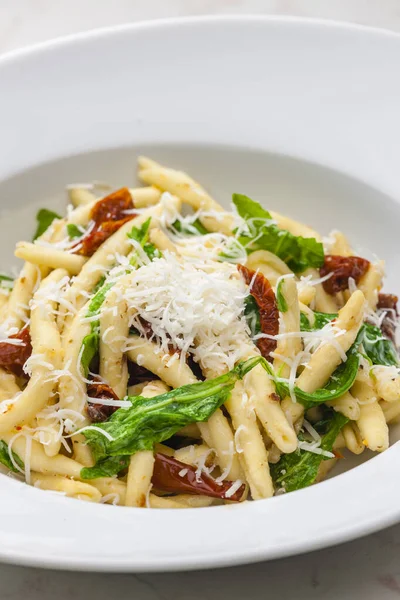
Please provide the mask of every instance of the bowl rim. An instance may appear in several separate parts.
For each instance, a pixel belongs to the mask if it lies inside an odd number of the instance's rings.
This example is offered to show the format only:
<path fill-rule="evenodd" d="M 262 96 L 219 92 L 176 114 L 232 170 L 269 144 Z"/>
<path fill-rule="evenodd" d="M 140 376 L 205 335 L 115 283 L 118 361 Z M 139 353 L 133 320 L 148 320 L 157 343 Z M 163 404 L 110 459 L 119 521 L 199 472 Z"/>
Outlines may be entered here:
<path fill-rule="evenodd" d="M 0 64 L 15 60 L 23 59 L 27 56 L 61 46 L 65 46 L 80 41 L 87 41 L 125 32 L 145 29 L 162 28 L 173 26 L 184 26 L 199 23 L 207 24 L 240 22 L 249 23 L 255 22 L 296 24 L 300 26 L 309 25 L 319 27 L 325 27 L 329 29 L 350 30 L 390 37 L 400 38 L 400 32 L 381 27 L 366 25 L 348 21 L 342 21 L 334 19 L 307 17 L 292 15 L 268 15 L 252 13 L 244 14 L 229 14 L 199 15 L 150 19 L 135 21 L 108 26 L 94 28 L 60 36 L 6 51 L 0 54 Z"/>

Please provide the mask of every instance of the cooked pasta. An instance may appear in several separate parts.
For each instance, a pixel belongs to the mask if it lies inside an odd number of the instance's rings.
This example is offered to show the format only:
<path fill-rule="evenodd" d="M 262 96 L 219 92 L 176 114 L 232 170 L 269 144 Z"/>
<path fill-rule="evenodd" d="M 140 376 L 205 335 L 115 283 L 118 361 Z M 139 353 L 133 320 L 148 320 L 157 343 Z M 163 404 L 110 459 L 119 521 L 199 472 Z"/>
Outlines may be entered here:
<path fill-rule="evenodd" d="M 400 418 L 400 368 L 396 343 L 397 297 L 382 293 L 383 262 L 371 263 L 356 254 L 344 234 L 336 230 L 326 239 L 307 226 L 277 212 L 268 212 L 258 202 L 239 194 L 233 194 L 234 209 L 228 212 L 201 186 L 187 174 L 141 156 L 137 173 L 144 186 L 115 190 L 101 183 L 68 186 L 70 205 L 64 218 L 42 208 L 34 240 L 17 242 L 15 255 L 25 261 L 18 278 L 0 275 L 0 473 L 22 479 L 36 487 L 84 500 L 138 508 L 194 508 L 267 498 L 318 483 L 349 453 L 360 454 L 366 448 L 379 453 L 389 446 L 388 424 Z"/>

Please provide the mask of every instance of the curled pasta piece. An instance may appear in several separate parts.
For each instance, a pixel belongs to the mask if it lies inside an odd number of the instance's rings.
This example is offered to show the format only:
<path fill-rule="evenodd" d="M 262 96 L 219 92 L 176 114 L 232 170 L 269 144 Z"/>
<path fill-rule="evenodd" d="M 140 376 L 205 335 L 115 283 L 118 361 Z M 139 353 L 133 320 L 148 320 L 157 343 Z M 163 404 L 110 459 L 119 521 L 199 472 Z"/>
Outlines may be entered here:
<path fill-rule="evenodd" d="M 21 391 L 16 381 L 15 375 L 6 371 L 6 370 L 0 367 L 0 402 L 14 397 L 17 393 Z"/>
<path fill-rule="evenodd" d="M 155 343 L 135 335 L 130 335 L 128 343 L 128 348 L 126 352 L 128 359 L 141 365 L 153 373 L 171 387 L 176 388 L 188 384 L 195 383 L 197 380 L 190 367 L 178 360 L 171 361 L 171 356 L 163 356 L 158 347 Z"/>
<path fill-rule="evenodd" d="M 19 276 L 14 283 L 13 289 L 10 295 L 5 320 L 10 327 L 22 328 L 28 320 L 29 310 L 29 302 L 32 297 L 34 289 L 40 282 L 42 274 L 38 266 L 27 261 L 23 267 Z"/>
<path fill-rule="evenodd" d="M 89 484 L 98 489 L 102 496 L 101 502 L 106 503 L 120 505 L 125 505 L 126 483 L 123 481 L 114 477 L 102 477 L 87 481 Z"/>
<path fill-rule="evenodd" d="M 71 275 L 77 275 L 81 270 L 86 261 L 85 257 L 74 254 L 46 246 L 41 246 L 27 242 L 19 242 L 16 247 L 15 256 L 42 267 L 48 267 L 54 269 L 65 269 Z"/>
<path fill-rule="evenodd" d="M 199 430 L 203 438 L 209 446 L 216 450 L 217 461 L 226 478 L 232 480 L 243 479 L 243 473 L 239 462 L 239 458 L 235 448 L 233 432 L 227 419 L 221 409 L 217 409 L 206 423 L 198 423 Z"/>
<path fill-rule="evenodd" d="M 152 185 L 148 187 L 135 188 L 129 190 L 132 196 L 135 208 L 144 208 L 152 206 L 156 204 L 160 201 L 161 195 L 161 191 Z"/>
<path fill-rule="evenodd" d="M 356 381 L 352 388 L 352 395 L 356 397 L 360 404 L 360 415 L 357 422 L 362 438 L 363 444 L 372 450 L 380 452 L 388 448 L 389 444 L 389 434 L 385 416 L 380 405 L 376 399 L 375 393 L 372 387 L 363 381 Z"/>
<path fill-rule="evenodd" d="M 364 294 L 369 308 L 374 311 L 376 310 L 378 301 L 378 294 L 382 287 L 383 283 L 382 283 L 384 275 L 384 261 L 380 261 L 374 264 L 370 264 L 369 268 L 365 274 L 360 279 L 358 287 Z"/>
<path fill-rule="evenodd" d="M 76 434 L 71 438 L 72 442 L 72 446 L 73 456 L 76 461 L 80 463 L 85 467 L 90 467 L 94 466 L 95 462 L 90 448 L 87 444 L 86 439 L 83 434 Z"/>
<path fill-rule="evenodd" d="M 274 385 L 261 365 L 253 369 L 245 378 L 245 388 L 254 406 L 257 417 L 269 436 L 281 451 L 287 453 L 293 452 L 297 447 L 297 437 L 292 425 L 289 422 L 275 392 Z"/>
<path fill-rule="evenodd" d="M 357 401 L 350 393 L 351 392 L 347 392 L 340 397 L 334 400 L 326 402 L 326 404 L 350 419 L 351 420 L 355 421 L 359 418 L 360 414 L 360 407 Z"/>
<path fill-rule="evenodd" d="M 181 198 L 183 202 L 189 204 L 195 211 L 200 210 L 210 213 L 217 213 L 216 216 L 204 216 L 200 214 L 199 218 L 204 226 L 210 231 L 216 231 L 231 235 L 234 228 L 233 217 L 224 211 L 222 207 L 210 196 L 206 192 L 201 186 L 185 173 L 165 167 L 145 157 L 140 157 L 138 162 L 139 166 L 139 178 L 146 183 L 157 187 Z"/>
<path fill-rule="evenodd" d="M 18 454 L 23 460 L 30 446 L 29 458 L 31 470 L 45 474 L 59 475 L 63 475 L 77 479 L 80 479 L 80 473 L 83 465 L 76 461 L 68 457 L 59 454 L 53 457 L 48 457 L 44 451 L 43 446 L 35 440 L 29 440 L 29 446 L 27 446 L 27 439 L 30 435 L 23 430 L 18 432 L 14 431 L 0 434 L 0 438 L 8 444 L 12 443 L 12 450 Z"/>
<path fill-rule="evenodd" d="M 372 371 L 374 384 L 377 396 L 387 402 L 396 402 L 400 400 L 400 377 L 396 367 L 382 366 L 381 365 L 373 367 Z"/>
<path fill-rule="evenodd" d="M 288 274 L 292 274 L 292 272 L 286 264 L 277 256 L 271 252 L 264 250 L 258 250 L 249 255 L 246 262 L 246 266 L 250 269 L 261 272 L 269 281 L 271 285 L 275 285 L 280 276 Z"/>
<path fill-rule="evenodd" d="M 300 332 L 300 310 L 296 283 L 294 278 L 286 278 L 281 280 L 280 292 L 286 304 L 286 310 L 280 313 L 280 329 L 283 333 L 287 332 L 296 333 Z M 290 368 L 287 360 L 292 361 L 302 349 L 301 337 L 284 337 L 279 339 L 275 353 L 274 365 L 274 369 L 280 372 L 281 377 L 288 377 L 290 372 Z"/>
<path fill-rule="evenodd" d="M 314 301 L 316 296 L 316 288 L 312 285 L 299 285 L 298 290 L 298 295 L 299 301 L 302 307 L 304 307 L 308 308 Z M 302 308 L 302 312 L 304 313 L 303 308 Z"/>
<path fill-rule="evenodd" d="M 344 256 L 351 256 L 354 254 L 348 241 L 346 237 L 342 232 L 336 230 L 331 232 L 329 237 L 333 241 L 330 243 L 329 252 L 330 255 Z"/>
<path fill-rule="evenodd" d="M 355 422 L 350 422 L 345 425 L 342 430 L 342 435 L 344 440 L 344 444 L 347 449 L 354 454 L 359 455 L 365 450 L 365 446 L 359 429 Z"/>
<path fill-rule="evenodd" d="M 88 308 L 88 302 L 75 316 L 70 327 L 64 335 L 64 354 L 63 373 L 60 379 L 59 392 L 60 407 L 63 409 L 67 408 L 84 417 L 74 424 L 79 427 L 90 422 L 84 414 L 84 410 L 86 405 L 86 384 L 83 379 L 83 370 L 79 359 L 84 338 L 91 332 L 90 323 L 82 320 L 86 315 Z"/>
<path fill-rule="evenodd" d="M 197 423 L 192 423 L 182 428 L 182 429 L 178 431 L 176 435 L 196 439 L 200 438 L 200 434 Z"/>
<path fill-rule="evenodd" d="M 74 207 L 89 205 L 89 204 L 93 205 L 97 200 L 96 196 L 90 191 L 87 188 L 79 187 L 68 188 L 68 196 L 71 203 Z"/>
<path fill-rule="evenodd" d="M 152 451 L 142 451 L 131 456 L 127 481 L 127 491 L 125 499 L 125 505 L 128 506 L 145 507 L 148 490 L 150 489 L 154 463 L 154 455 Z"/>
<path fill-rule="evenodd" d="M 274 492 L 272 480 L 269 472 L 268 455 L 256 419 L 254 411 L 248 408 L 243 401 L 245 393 L 244 387 L 242 382 L 237 382 L 229 400 L 224 404 L 230 414 L 235 432 L 235 437 L 236 449 L 239 454 L 240 461 L 248 483 L 250 487 L 251 494 L 253 499 L 258 499 L 271 497 Z"/>
<path fill-rule="evenodd" d="M 90 334 L 90 324 L 81 320 L 87 314 L 88 303 L 75 316 L 70 327 L 64 337 L 64 357 L 63 372 L 60 378 L 59 389 L 59 400 L 60 408 L 69 410 L 71 417 L 70 419 L 76 430 L 91 423 L 85 412 L 87 398 L 86 389 L 86 384 L 83 378 L 83 373 L 81 364 L 79 359 L 84 337 Z M 94 462 L 91 451 L 82 433 L 72 436 L 73 453 L 76 460 L 86 467 L 93 466 Z"/>
<path fill-rule="evenodd" d="M 338 308 L 337 302 L 334 297 L 327 293 L 324 289 L 322 283 L 318 283 L 314 285 L 315 289 L 315 297 L 314 302 L 315 306 L 315 310 L 322 312 L 331 313 L 336 313 Z M 311 275 L 313 280 L 318 280 L 320 277 L 318 270 L 312 268 L 305 270 L 304 275 L 307 276 Z"/>
<path fill-rule="evenodd" d="M 101 498 L 101 492 L 95 487 L 85 482 L 77 481 L 64 476 L 56 475 L 45 475 L 33 472 L 31 475 L 31 482 L 34 486 L 44 490 L 50 490 L 62 493 L 69 497 L 92 502 L 100 502 Z"/>
<path fill-rule="evenodd" d="M 131 456 L 130 461 L 127 478 L 127 484 L 125 500 L 125 506 L 145 507 L 147 498 L 151 487 L 151 480 L 153 472 L 154 462 L 154 453 L 151 451 L 141 451 Z M 159 395 L 168 391 L 168 386 L 161 381 L 156 381 L 149 384 L 143 389 L 142 396 L 150 398 Z"/>
<path fill-rule="evenodd" d="M 173 253 L 178 254 L 178 251 L 176 246 L 168 237 L 162 230 L 156 227 L 151 230 L 149 236 L 152 243 L 161 251 L 168 251 Z"/>
<path fill-rule="evenodd" d="M 15 281 L 13 288 L 10 294 L 7 310 L 4 317 L 9 327 L 15 327 L 19 329 L 26 324 L 29 314 L 29 303 L 42 278 L 47 276 L 50 269 L 44 266 L 40 267 L 39 266 L 26 261 L 18 277 Z M 63 238 L 64 233 L 65 219 L 56 219 L 48 229 L 40 236 L 40 240 L 47 241 L 58 241 Z"/>
<path fill-rule="evenodd" d="M 205 466 L 210 466 L 210 465 L 215 457 L 215 451 L 210 448 L 207 444 L 203 443 L 183 447 L 177 450 L 173 454 L 174 458 L 182 462 L 190 465 L 195 466 L 200 462 L 204 462 Z M 159 452 L 165 453 L 163 450 Z"/>
<path fill-rule="evenodd" d="M 127 387 L 127 395 L 130 396 L 137 396 L 141 395 L 144 388 L 149 382 L 150 384 L 150 380 L 148 381 L 144 381 Z"/>
<path fill-rule="evenodd" d="M 132 280 L 132 276 L 125 276 L 112 288 L 108 292 L 105 298 L 100 315 L 100 375 L 110 386 L 118 397 L 122 398 L 126 395 L 128 379 L 128 374 L 127 361 L 123 351 L 129 331 L 129 317 L 127 303 L 123 296 L 124 287 L 130 284 Z"/>
<path fill-rule="evenodd" d="M 16 399 L 7 406 L 7 410 L 0 415 L 0 432 L 8 431 L 17 425 L 22 425 L 30 422 L 45 406 L 57 383 L 52 376 L 52 371 L 60 368 L 62 352 L 60 335 L 56 324 L 54 311 L 57 304 L 49 297 L 53 284 L 58 282 L 66 276 L 66 271 L 60 269 L 52 272 L 41 284 L 32 301 L 30 331 L 32 343 L 32 356 L 29 360 L 31 365 L 31 377 L 26 387 Z"/>

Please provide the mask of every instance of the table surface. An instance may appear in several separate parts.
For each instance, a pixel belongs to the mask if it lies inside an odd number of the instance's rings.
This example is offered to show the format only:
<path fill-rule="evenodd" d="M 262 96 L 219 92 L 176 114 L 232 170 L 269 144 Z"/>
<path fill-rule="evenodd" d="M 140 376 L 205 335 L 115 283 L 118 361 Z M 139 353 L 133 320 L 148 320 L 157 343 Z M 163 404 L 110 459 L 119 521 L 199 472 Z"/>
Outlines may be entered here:
<path fill-rule="evenodd" d="M 325 550 L 272 562 L 207 572 L 158 574 L 120 575 L 60 572 L 0 565 L 0 600 L 54 600 L 108 599 L 114 596 L 122 600 L 129 598 L 140 600 L 218 600 L 226 598 L 230 600 L 259 600 L 277 595 L 284 600 L 296 599 L 357 600 L 392 600 L 400 597 L 400 524 L 363 539 Z M 400 31 L 400 0 L 111 0 L 0 0 L 0 53 L 58 36 L 99 27 L 147 19 L 203 14 L 282 14 L 350 21 Z"/>

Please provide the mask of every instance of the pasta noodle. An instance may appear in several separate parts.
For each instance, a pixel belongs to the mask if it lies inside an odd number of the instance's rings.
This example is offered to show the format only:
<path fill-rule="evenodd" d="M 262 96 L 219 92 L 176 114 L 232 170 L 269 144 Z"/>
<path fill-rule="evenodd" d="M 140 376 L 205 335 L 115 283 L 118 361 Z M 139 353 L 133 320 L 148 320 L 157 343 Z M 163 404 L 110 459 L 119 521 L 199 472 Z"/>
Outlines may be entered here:
<path fill-rule="evenodd" d="M 80 481 L 75 481 L 66 477 L 55 475 L 45 475 L 37 473 L 32 473 L 31 481 L 34 486 L 46 490 L 50 490 L 62 493 L 67 496 L 83 500 L 95 502 L 99 502 L 101 498 L 101 494 L 98 489 L 91 485 Z"/>
<path fill-rule="evenodd" d="M 75 255 L 64 251 L 42 247 L 26 242 L 19 242 L 16 247 L 15 256 L 34 264 L 55 269 L 60 268 L 65 269 L 72 275 L 77 275 L 82 268 L 85 262 L 85 257 Z"/>
<path fill-rule="evenodd" d="M 151 488 L 151 479 L 153 471 L 154 461 L 153 451 L 141 451 L 131 456 L 130 461 L 127 478 L 127 486 L 125 500 L 126 506 L 146 507 L 146 500 Z M 144 397 L 150 397 L 158 395 L 168 391 L 168 387 L 160 381 L 148 384 L 144 389 L 141 395 Z"/>
<path fill-rule="evenodd" d="M 400 420 L 400 362 L 395 342 L 397 321 L 396 296 L 382 294 L 383 262 L 371 263 L 355 255 L 346 237 L 337 230 L 324 239 L 310 227 L 263 207 L 247 196 L 233 194 L 234 212 L 227 212 L 191 175 L 140 156 L 137 173 L 144 186 L 113 191 L 105 183 L 79 184 L 68 187 L 69 206 L 64 219 L 47 210 L 39 211 L 36 240 L 18 242 L 14 254 L 25 261 L 18 277 L 0 276 L 0 476 L 12 474 L 38 488 L 82 500 L 136 508 L 197 508 L 268 498 L 317 483 L 330 473 L 341 457 L 341 448 L 360 455 L 366 448 L 378 453 L 389 447 L 389 424 Z"/>

